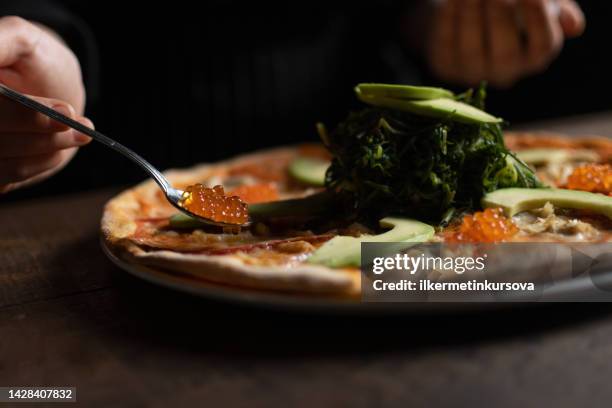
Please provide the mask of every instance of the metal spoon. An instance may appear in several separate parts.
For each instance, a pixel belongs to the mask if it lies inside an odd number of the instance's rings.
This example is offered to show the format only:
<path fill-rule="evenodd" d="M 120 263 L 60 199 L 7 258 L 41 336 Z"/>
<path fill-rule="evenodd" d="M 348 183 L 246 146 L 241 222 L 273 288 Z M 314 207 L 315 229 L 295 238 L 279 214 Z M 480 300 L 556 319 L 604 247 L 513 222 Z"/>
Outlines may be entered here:
<path fill-rule="evenodd" d="M 205 223 L 225 227 L 247 226 L 248 223 L 240 225 L 218 222 L 198 215 L 182 207 L 180 203 L 184 195 L 184 191 L 173 188 L 169 181 L 160 171 L 139 155 L 130 149 L 97 131 L 90 128 L 12 89 L 0 84 L 0 94 L 29 108 L 45 115 L 74 129 L 111 148 L 125 156 L 137 164 L 150 175 L 163 191 L 167 200 L 180 211 Z"/>

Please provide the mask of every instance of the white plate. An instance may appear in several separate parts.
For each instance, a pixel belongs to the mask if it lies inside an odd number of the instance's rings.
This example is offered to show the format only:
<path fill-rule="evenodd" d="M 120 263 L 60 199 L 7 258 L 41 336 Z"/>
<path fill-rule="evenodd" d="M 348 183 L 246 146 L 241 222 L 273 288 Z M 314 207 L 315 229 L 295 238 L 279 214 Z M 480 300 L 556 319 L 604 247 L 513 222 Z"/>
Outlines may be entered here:
<path fill-rule="evenodd" d="M 340 313 L 376 315 L 401 314 L 420 314 L 459 313 L 468 311 L 497 309 L 536 303 L 524 298 L 509 298 L 505 301 L 422 302 L 361 302 L 357 300 L 316 297 L 297 294 L 281 293 L 222 285 L 196 278 L 139 265 L 129 264 L 114 255 L 102 239 L 101 244 L 103 251 L 116 266 L 134 276 L 154 284 L 201 297 L 224 302 L 228 302 L 275 309 L 333 314 Z M 563 281 L 545 291 L 537 302 L 580 301 L 612 301 L 612 271 L 606 271 L 601 277 L 607 281 L 611 292 L 603 292 L 595 287 L 588 275 Z"/>
<path fill-rule="evenodd" d="M 235 303 L 284 310 L 324 313 L 376 314 L 417 313 L 447 313 L 465 310 L 482 309 L 490 309 L 495 303 L 446 303 L 442 302 L 434 303 L 419 303 L 413 302 L 391 303 L 386 302 L 374 303 L 363 303 L 358 300 L 324 298 L 293 294 L 277 293 L 222 285 L 191 277 L 151 268 L 141 265 L 130 264 L 118 258 L 109 248 L 102 238 L 101 245 L 104 253 L 116 266 L 134 276 L 154 284 L 201 297 L 218 301 Z"/>

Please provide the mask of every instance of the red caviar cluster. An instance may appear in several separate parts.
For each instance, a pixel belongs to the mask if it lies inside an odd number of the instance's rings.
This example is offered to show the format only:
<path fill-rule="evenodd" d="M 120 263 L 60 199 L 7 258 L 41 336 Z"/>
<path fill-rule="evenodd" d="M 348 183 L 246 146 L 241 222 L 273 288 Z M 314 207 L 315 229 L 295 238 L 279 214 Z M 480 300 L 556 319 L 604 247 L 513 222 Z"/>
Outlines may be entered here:
<path fill-rule="evenodd" d="M 590 164 L 577 167 L 569 177 L 567 183 L 567 189 L 578 190 L 612 195 L 612 167 L 608 164 Z"/>
<path fill-rule="evenodd" d="M 518 227 L 509 219 L 505 217 L 501 208 L 488 208 L 481 212 L 477 212 L 471 215 L 467 215 L 463 218 L 462 222 L 457 231 L 450 233 L 447 237 L 447 242 L 458 243 L 482 243 L 499 242 L 504 241 L 513 236 L 519 231 Z"/>
<path fill-rule="evenodd" d="M 222 186 L 218 185 L 212 188 L 208 188 L 199 183 L 186 188 L 184 197 L 181 202 L 181 206 L 191 212 L 203 217 L 217 222 L 229 224 L 240 225 L 249 221 L 247 204 L 242 201 L 238 196 L 226 196 Z"/>

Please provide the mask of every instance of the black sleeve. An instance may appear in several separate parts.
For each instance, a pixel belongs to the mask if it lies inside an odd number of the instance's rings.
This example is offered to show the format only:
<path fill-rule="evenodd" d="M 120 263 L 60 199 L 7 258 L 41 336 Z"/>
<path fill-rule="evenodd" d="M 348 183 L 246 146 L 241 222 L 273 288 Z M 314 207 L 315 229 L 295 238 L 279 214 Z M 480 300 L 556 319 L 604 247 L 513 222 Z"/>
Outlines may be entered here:
<path fill-rule="evenodd" d="M 96 99 L 98 79 L 98 51 L 93 33 L 84 21 L 56 1 L 48 0 L 3 0 L 0 4 L 0 16 L 14 15 L 43 24 L 58 33 L 70 47 L 79 59 L 82 69 L 84 82 L 87 90 L 88 102 Z"/>

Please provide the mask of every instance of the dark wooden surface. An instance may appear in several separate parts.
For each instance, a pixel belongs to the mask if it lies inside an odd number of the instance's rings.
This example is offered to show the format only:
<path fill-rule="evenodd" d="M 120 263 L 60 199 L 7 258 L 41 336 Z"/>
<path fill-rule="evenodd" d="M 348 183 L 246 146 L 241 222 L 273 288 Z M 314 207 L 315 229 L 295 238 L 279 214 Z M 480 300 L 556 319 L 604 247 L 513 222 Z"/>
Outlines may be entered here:
<path fill-rule="evenodd" d="M 103 203 L 117 191 L 105 190 L 41 200 L 0 205 L 0 385 L 33 385 L 76 386 L 79 405 L 92 407 L 301 406 L 340 406 L 353 407 L 386 406 L 610 406 L 612 399 L 612 306 L 607 304 L 568 304 L 520 307 L 504 311 L 452 315 L 373 317 L 322 316 L 243 307 L 199 299 L 144 283 L 123 273 L 107 260 L 99 248 L 98 224 Z M 612 114 L 547 124 L 545 128 L 612 135 Z"/>

